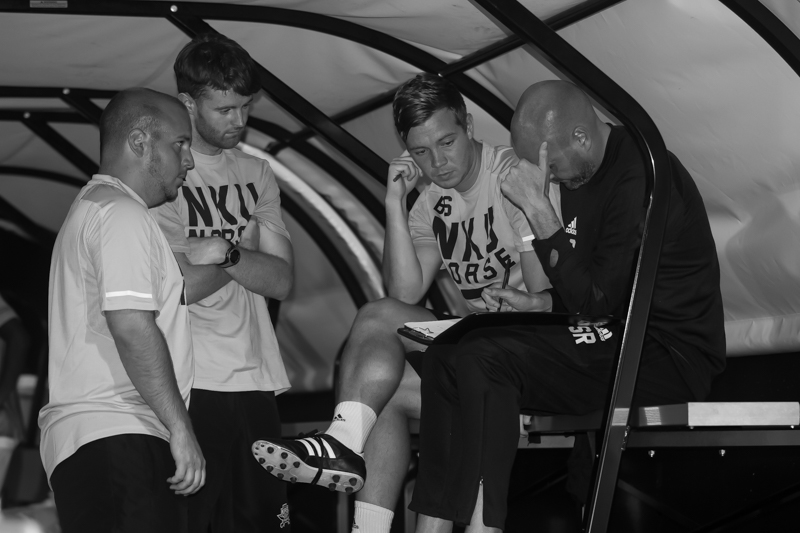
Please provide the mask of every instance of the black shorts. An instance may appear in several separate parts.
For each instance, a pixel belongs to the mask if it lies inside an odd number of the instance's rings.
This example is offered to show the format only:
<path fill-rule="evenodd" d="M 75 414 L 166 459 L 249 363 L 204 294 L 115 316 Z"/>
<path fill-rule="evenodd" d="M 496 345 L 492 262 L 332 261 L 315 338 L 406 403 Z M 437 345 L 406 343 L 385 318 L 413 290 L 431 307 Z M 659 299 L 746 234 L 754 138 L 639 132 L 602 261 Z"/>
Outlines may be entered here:
<path fill-rule="evenodd" d="M 187 498 L 170 491 L 167 479 L 175 474 L 175 465 L 168 442 L 158 437 L 136 434 L 126 434 L 100 439 L 83 445 L 72 455 L 57 465 L 50 479 L 54 493 L 62 533 L 106 533 L 110 531 L 125 533 L 155 532 L 162 533 L 188 532 Z"/>
<path fill-rule="evenodd" d="M 613 360 L 622 332 L 620 327 L 509 326 L 500 328 L 485 328 L 468 333 L 455 345 L 431 346 L 423 359 L 422 400 L 419 473 L 410 510 L 464 524 L 471 518 L 480 481 L 483 488 L 484 525 L 504 529 L 508 486 L 515 452 L 519 441 L 519 412 L 572 414 L 579 415 L 603 408 L 613 373 Z M 644 343 L 633 405 L 650 405 L 697 400 L 678 370 L 669 351 L 648 335 Z M 591 454 L 573 457 L 567 489 L 579 499 L 585 498 L 592 462 Z M 589 441 L 580 438 L 573 453 L 580 452 Z"/>
<path fill-rule="evenodd" d="M 286 533 L 291 531 L 286 483 L 274 477 L 260 467 L 252 455 L 251 448 L 253 441 L 281 436 L 281 427 L 274 393 L 261 391 L 221 392 L 192 389 L 189 412 L 195 432 L 207 463 L 206 484 L 202 490 L 188 498 L 190 531 L 221 533 L 277 532 Z"/>

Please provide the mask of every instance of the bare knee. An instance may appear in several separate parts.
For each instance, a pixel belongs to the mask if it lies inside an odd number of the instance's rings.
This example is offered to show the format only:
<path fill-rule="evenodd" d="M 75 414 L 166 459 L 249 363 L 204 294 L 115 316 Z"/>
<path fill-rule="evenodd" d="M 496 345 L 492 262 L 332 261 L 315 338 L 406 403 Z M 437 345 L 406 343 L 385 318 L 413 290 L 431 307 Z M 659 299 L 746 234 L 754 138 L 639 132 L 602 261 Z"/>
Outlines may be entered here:
<path fill-rule="evenodd" d="M 415 307 L 389 297 L 367 303 L 359 309 L 351 333 L 351 337 L 357 337 L 365 335 L 372 337 L 376 335 L 395 335 L 397 329 L 405 323 Z"/>
<path fill-rule="evenodd" d="M 401 380 L 405 363 L 405 347 L 396 334 L 398 320 L 402 324 L 406 304 L 389 298 L 386 298 L 365 304 L 359 311 L 343 352 L 340 366 L 342 383 L 361 387 L 370 383 L 380 383 L 387 388 L 386 395 L 391 394 Z"/>

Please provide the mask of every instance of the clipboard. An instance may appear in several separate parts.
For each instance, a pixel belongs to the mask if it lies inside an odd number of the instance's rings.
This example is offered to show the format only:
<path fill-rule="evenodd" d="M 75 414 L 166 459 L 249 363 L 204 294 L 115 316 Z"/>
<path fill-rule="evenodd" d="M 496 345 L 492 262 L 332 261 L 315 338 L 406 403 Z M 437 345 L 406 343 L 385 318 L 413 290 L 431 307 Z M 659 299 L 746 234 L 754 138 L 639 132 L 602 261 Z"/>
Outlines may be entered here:
<path fill-rule="evenodd" d="M 398 334 L 421 344 L 426 345 L 430 345 L 434 343 L 435 337 L 431 337 L 411 328 L 404 326 L 396 330 Z"/>
<path fill-rule="evenodd" d="M 480 328 L 526 325 L 537 326 L 570 326 L 575 327 L 598 326 L 605 326 L 620 323 L 620 319 L 610 316 L 598 316 L 563 313 L 541 312 L 476 312 L 468 315 L 452 326 L 434 338 L 406 327 L 398 328 L 397 333 L 425 345 L 455 344 L 466 334 Z"/>

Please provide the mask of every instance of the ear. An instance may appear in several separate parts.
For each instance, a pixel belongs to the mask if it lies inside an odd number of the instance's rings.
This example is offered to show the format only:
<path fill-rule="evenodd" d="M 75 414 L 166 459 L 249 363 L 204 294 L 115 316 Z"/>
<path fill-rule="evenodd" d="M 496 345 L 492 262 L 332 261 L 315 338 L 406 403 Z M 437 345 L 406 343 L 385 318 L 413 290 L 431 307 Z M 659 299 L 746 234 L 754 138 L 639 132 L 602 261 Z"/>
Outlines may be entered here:
<path fill-rule="evenodd" d="M 130 150 L 138 157 L 143 157 L 148 147 L 147 138 L 148 140 L 148 136 L 142 129 L 132 129 L 127 136 L 127 143 Z"/>
<path fill-rule="evenodd" d="M 187 93 L 179 93 L 178 98 L 184 105 L 187 109 L 188 112 L 191 117 L 195 117 L 196 108 L 197 104 L 195 100 Z"/>
<path fill-rule="evenodd" d="M 472 140 L 473 138 L 474 130 L 474 126 L 473 119 L 472 115 L 468 113 L 466 116 L 466 131 L 468 138 L 468 139 Z"/>
<path fill-rule="evenodd" d="M 588 152 L 590 149 L 592 144 L 591 139 L 586 128 L 579 126 L 573 130 L 572 137 L 572 142 L 578 147 L 584 151 Z"/>

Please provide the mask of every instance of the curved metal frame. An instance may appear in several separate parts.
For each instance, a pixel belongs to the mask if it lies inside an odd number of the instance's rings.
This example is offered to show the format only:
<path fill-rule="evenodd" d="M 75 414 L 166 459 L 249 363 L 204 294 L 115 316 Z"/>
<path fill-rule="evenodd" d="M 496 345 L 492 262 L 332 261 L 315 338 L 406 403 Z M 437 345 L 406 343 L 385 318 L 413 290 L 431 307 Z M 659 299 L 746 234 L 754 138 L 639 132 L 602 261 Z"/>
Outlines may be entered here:
<path fill-rule="evenodd" d="M 45 122 L 31 117 L 24 117 L 22 123 L 26 126 L 34 133 L 48 144 L 68 161 L 86 175 L 90 177 L 97 172 L 99 165 L 96 163 Z"/>
<path fill-rule="evenodd" d="M 87 182 L 67 175 L 56 172 L 29 168 L 25 167 L 0 165 L 0 175 L 12 175 L 30 177 L 42 179 L 80 188 L 84 186 Z"/>
<path fill-rule="evenodd" d="M 287 195 L 282 195 L 281 200 L 282 205 L 285 209 L 312 238 L 332 265 L 348 291 L 356 306 L 360 307 L 369 302 L 358 279 L 349 267 L 346 261 L 340 252 L 326 237 L 323 231 L 311 217 L 291 198 Z"/>
<path fill-rule="evenodd" d="M 522 46 L 525 42 L 516 35 L 512 35 L 484 48 L 446 65 L 443 69 L 432 71 L 444 77 L 450 78 L 457 74 L 462 74 L 469 70 Z M 555 31 L 574 23 L 618 3 L 624 0 L 589 0 L 567 10 L 543 22 Z M 398 88 L 398 86 L 382 94 L 371 98 L 333 116 L 333 120 L 342 123 L 352 120 L 391 103 Z M 462 77 L 452 80 L 459 90 L 485 110 L 507 129 L 510 125 L 510 120 L 514 111 L 505 106 L 508 111 L 501 109 L 495 111 L 487 105 L 495 103 L 481 100 L 476 95 L 465 90 L 462 84 Z M 296 140 L 305 139 L 312 134 L 309 130 L 304 130 L 296 134 L 288 144 Z"/>
<path fill-rule="evenodd" d="M 623 372 L 627 367 L 630 351 L 635 374 L 645 326 L 639 322 L 646 319 L 646 306 L 649 302 L 662 237 L 658 230 L 667 209 L 658 200 L 664 192 L 664 180 L 655 176 L 669 176 L 663 142 L 646 113 L 615 84 L 558 37 L 552 30 L 515 1 L 489 0 L 474 0 L 487 12 L 521 38 L 519 42 L 531 44 L 545 53 L 561 71 L 577 82 L 634 131 L 641 151 L 651 163 L 655 186 L 648 216 L 648 246 L 643 246 L 637 273 L 637 288 L 632 297 L 630 322 L 622 342 Z M 103 2 L 99 0 L 71 0 L 67 9 L 33 9 L 21 3 L 13 7 L 3 7 L 0 11 L 165 17 L 193 30 L 208 25 L 196 16 L 202 15 L 219 20 L 247 20 L 294 26 L 332 34 L 377 49 L 421 67 L 430 71 L 438 59 L 425 58 L 427 54 L 395 38 L 348 22 L 318 14 L 257 6 L 220 5 L 210 3 L 186 2 L 171 4 L 164 2 Z M 740 0 L 719 0 L 752 26 L 800 75 L 800 40 L 761 4 Z M 504 53 L 519 45 L 513 36 L 461 60 L 461 68 L 471 68 L 491 58 L 493 52 Z M 97 113 L 85 95 L 77 94 L 66 100 L 87 117 Z M 457 63 L 443 66 L 440 73 L 455 76 L 455 85 L 475 83 L 458 71 Z M 369 165 L 358 159 L 346 146 L 342 152 L 382 181 L 379 165 Z M 387 97 L 386 93 L 361 104 L 357 111 L 350 110 L 341 114 L 353 118 Z M 322 115 L 323 124 L 310 124 L 324 135 L 326 129 L 338 134 L 341 129 L 335 122 Z M 593 1 L 576 6 L 575 11 L 597 8 L 589 14 L 618 2 Z M 493 98 L 485 99 L 470 96 L 470 88 L 461 87 L 463 93 L 488 110 L 493 109 Z M 191 13 L 188 18 L 175 16 L 174 7 Z M 618 406 L 628 392 L 615 390 Z M 90 166 L 84 161 L 72 161 L 86 172 Z M 36 96 L 34 91 L 24 90 L 20 97 Z M 606 434 L 603 439 L 617 440 L 617 436 Z M 594 501 L 588 518 L 591 524 L 594 510 Z M 502 124 L 509 124 L 505 119 L 499 119 Z M 340 147 L 335 137 L 332 144 Z M 503 109 L 502 116 L 511 116 Z"/>
<path fill-rule="evenodd" d="M 656 125 L 639 104 L 610 78 L 515 0 L 475 0 L 489 13 L 549 59 L 556 68 L 581 87 L 625 125 L 636 140 L 644 160 L 647 177 L 653 184 L 625 327 L 618 355 L 619 364 L 604 416 L 604 432 L 598 460 L 595 486 L 586 513 L 586 531 L 590 533 L 606 532 L 621 456 L 627 434 L 628 419 L 646 328 L 667 217 L 671 182 L 671 172 L 667 149 Z"/>
<path fill-rule="evenodd" d="M 464 72 L 522 45 L 523 41 L 516 36 L 512 36 L 449 64 L 399 39 L 348 21 L 314 13 L 262 6 L 227 5 L 223 6 L 213 3 L 189 2 L 162 3 L 158 2 L 106 2 L 95 0 L 71 0 L 67 9 L 37 8 L 35 12 L 68 14 L 170 17 L 172 5 L 177 8 L 177 13 L 187 10 L 195 16 L 217 20 L 259 22 L 300 28 L 336 36 L 378 50 L 408 63 L 421 70 L 437 73 L 450 79 L 463 94 L 485 110 L 505 127 L 509 126 L 513 110 L 490 91 L 468 76 Z M 623 0 L 589 0 L 547 20 L 547 25 L 556 30 L 596 13 Z M 334 116 L 334 122 L 342 123 L 390 103 L 396 88 Z M 0 11 L 31 12 L 33 8 L 9 7 Z M 308 129 L 298 134 L 304 139 L 311 135 Z"/>
<path fill-rule="evenodd" d="M 256 61 L 257 72 L 262 89 L 279 105 L 308 127 L 314 130 L 380 183 L 384 185 L 389 164 L 351 134 L 333 121 L 310 102 Z M 167 19 L 191 38 L 203 33 L 219 33 L 205 21 L 174 3 L 167 13 Z"/>
<path fill-rule="evenodd" d="M 18 224 L 22 229 L 44 246 L 51 246 L 55 240 L 56 233 L 38 224 L 29 218 L 15 207 L 6 199 L 0 196 L 0 212 L 5 213 L 4 219 Z M 11 166 L 6 166 L 0 165 L 0 175 L 13 175 L 29 177 L 35 177 L 75 186 L 82 186 L 84 182 L 71 177 L 54 172 Z"/>
<path fill-rule="evenodd" d="M 164 17 L 174 22 L 189 34 L 211 28 L 197 16 L 218 20 L 248 21 L 290 26 L 329 34 L 370 47 L 407 62 L 415 67 L 450 77 L 459 90 L 486 110 L 507 128 L 512 113 L 511 109 L 478 83 L 463 74 L 463 72 L 521 45 L 523 40 L 513 36 L 450 64 L 445 63 L 432 55 L 389 35 L 346 21 L 320 14 L 261 6 L 222 5 L 211 3 L 189 2 L 170 3 L 125 1 L 111 3 L 95 0 L 72 0 L 66 9 L 55 8 L 5 7 L 0 11 L 74 14 Z M 28 91 L 5 87 L 0 96 L 43 96 L 58 97 L 74 107 L 85 117 L 96 122 L 101 110 L 88 98 L 110 98 L 113 92 L 76 89 L 43 89 Z M 553 28 L 557 29 L 613 5 L 621 0 L 590 0 L 572 8 L 546 22 Z M 351 120 L 375 108 L 390 102 L 393 90 L 336 115 L 334 123 Z M 383 183 L 385 176 L 376 174 L 377 163 L 365 164 L 364 158 L 354 158 L 344 149 L 345 155 L 349 155 Z M 385 217 L 382 209 L 370 203 L 364 203 L 368 210 L 383 223 Z M 291 144 L 310 136 L 310 130 L 304 130 L 281 144 Z M 339 128 L 328 139 L 335 139 L 343 133 Z M 340 179 L 344 174 L 337 172 L 335 176 Z M 366 197 L 359 191 L 362 202 Z M 280 149 L 277 145 L 271 153 Z M 82 164 L 83 170 L 89 166 Z"/>
<path fill-rule="evenodd" d="M 250 6 L 231 4 L 224 5 L 200 2 L 153 2 L 86 0 L 70 0 L 67 9 L 14 7 L 0 9 L 0 11 L 35 12 L 62 14 L 136 16 L 172 18 L 185 12 L 201 18 L 217 20 L 266 23 L 307 29 L 335 36 L 370 47 L 402 60 L 421 70 L 437 73 L 448 65 L 434 56 L 396 38 L 351 22 L 315 13 L 262 6 Z M 513 112 L 499 98 L 469 77 L 454 72 L 449 74 L 460 91 L 485 109 L 502 123 L 507 124 Z M 172 11 L 174 5 L 177 9 Z"/>
<path fill-rule="evenodd" d="M 292 144 L 292 149 L 307 158 L 335 179 L 361 202 L 370 214 L 378 220 L 381 225 L 385 225 L 385 212 L 383 204 L 356 178 L 332 158 L 305 140 L 299 140 Z M 292 137 L 292 133 L 277 124 L 250 116 L 248 120 L 248 126 L 276 139 L 278 143 L 286 143 Z M 271 144 L 263 149 L 272 155 L 276 155 Z"/>
<path fill-rule="evenodd" d="M 760 1 L 744 0 L 720 0 L 720 2 L 732 11 L 762 37 L 784 60 L 800 77 L 800 38 L 796 35 L 776 16 L 765 6 Z"/>
<path fill-rule="evenodd" d="M 283 196 L 281 200 L 283 207 L 288 214 L 297 221 L 317 244 L 336 271 L 355 303 L 359 307 L 368 301 L 362 288 L 357 278 L 350 269 L 345 259 L 339 251 L 327 238 L 324 232 L 314 220 L 303 211 L 295 201 L 287 196 Z M 55 172 L 12 166 L 0 166 L 0 175 L 14 175 L 44 179 L 77 187 L 83 187 L 86 183 L 74 178 Z"/>

